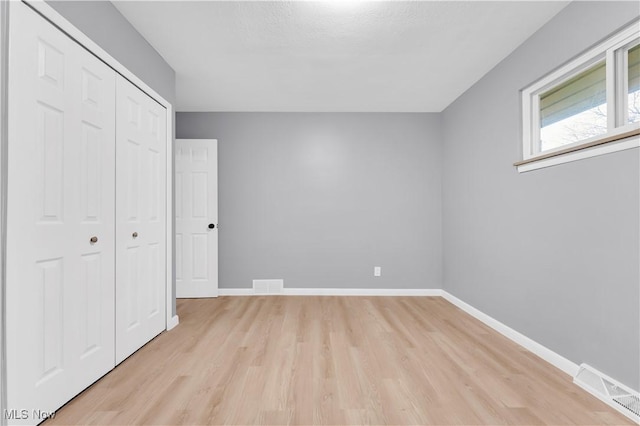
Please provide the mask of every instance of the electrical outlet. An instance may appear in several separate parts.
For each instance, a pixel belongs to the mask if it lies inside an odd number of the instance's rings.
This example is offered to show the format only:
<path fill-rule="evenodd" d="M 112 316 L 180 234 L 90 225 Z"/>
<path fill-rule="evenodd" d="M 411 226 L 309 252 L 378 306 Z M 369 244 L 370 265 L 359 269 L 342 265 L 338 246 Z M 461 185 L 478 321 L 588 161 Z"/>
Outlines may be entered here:
<path fill-rule="evenodd" d="M 381 275 L 381 267 L 377 266 L 375 267 L 374 268 L 374 276 L 376 277 L 380 277 Z"/>

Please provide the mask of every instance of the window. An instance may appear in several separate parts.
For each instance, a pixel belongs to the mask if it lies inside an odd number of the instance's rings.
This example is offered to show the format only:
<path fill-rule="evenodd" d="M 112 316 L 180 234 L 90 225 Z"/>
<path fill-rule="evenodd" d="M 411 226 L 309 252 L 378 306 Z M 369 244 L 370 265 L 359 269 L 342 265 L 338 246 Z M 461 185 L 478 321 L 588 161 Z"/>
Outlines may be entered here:
<path fill-rule="evenodd" d="M 640 21 L 637 21 L 579 57 L 528 87 L 522 91 L 523 113 L 523 159 L 515 164 L 521 172 L 606 153 L 640 146 Z"/>
<path fill-rule="evenodd" d="M 636 123 L 640 122 L 640 45 L 637 45 L 627 51 L 627 62 L 628 76 L 627 81 L 628 89 L 627 87 L 628 98 L 627 102 L 628 118 L 628 123 Z"/>

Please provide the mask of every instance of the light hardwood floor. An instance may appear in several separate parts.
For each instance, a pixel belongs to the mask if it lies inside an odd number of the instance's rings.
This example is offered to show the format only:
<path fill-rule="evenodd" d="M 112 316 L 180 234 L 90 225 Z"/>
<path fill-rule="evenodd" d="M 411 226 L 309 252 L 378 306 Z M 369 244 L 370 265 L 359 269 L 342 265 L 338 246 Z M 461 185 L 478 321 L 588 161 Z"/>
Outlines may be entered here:
<path fill-rule="evenodd" d="M 487 424 L 632 424 L 626 418 L 571 383 L 571 378 L 463 312 L 440 297 L 290 297 L 262 296 L 178 301 L 179 327 L 160 335 L 60 410 L 46 425 L 63 424 L 351 424 Z"/>

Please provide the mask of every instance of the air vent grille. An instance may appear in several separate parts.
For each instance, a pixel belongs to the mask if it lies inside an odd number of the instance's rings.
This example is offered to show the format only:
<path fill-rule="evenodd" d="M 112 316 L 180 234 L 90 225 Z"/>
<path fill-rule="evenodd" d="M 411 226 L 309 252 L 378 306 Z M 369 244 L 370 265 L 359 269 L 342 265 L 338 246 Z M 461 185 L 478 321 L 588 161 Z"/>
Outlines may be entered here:
<path fill-rule="evenodd" d="M 618 396 L 629 395 L 629 392 L 619 387 L 616 384 L 612 383 L 605 379 L 601 379 L 604 384 L 609 395 L 613 397 Z"/>
<path fill-rule="evenodd" d="M 257 279 L 253 281 L 253 286 L 254 294 L 259 295 L 266 295 L 283 294 L 283 287 L 284 287 L 282 279 Z"/>
<path fill-rule="evenodd" d="M 581 387 L 601 400 L 636 422 L 640 422 L 640 395 L 634 391 L 586 364 L 582 364 L 574 378 L 574 383 Z"/>
<path fill-rule="evenodd" d="M 616 397 L 612 399 L 620 405 L 633 413 L 637 416 L 640 416 L 640 397 L 633 395 L 628 395 L 626 396 Z"/>

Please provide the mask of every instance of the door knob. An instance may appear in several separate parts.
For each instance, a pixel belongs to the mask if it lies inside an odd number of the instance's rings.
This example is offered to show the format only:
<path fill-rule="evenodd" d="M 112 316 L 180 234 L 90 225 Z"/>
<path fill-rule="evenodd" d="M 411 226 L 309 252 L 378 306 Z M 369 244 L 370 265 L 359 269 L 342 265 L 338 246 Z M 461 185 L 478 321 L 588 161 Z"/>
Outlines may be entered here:
<path fill-rule="evenodd" d="M 94 236 L 90 238 L 90 243 L 93 244 L 97 243 L 98 241 L 98 237 L 96 236 Z"/>
<path fill-rule="evenodd" d="M 134 239 L 138 237 L 138 232 L 134 232 L 133 231 L 132 236 Z"/>
<path fill-rule="evenodd" d="M 209 230 L 210 229 L 214 229 L 215 228 L 215 224 L 211 223 L 208 225 Z"/>

